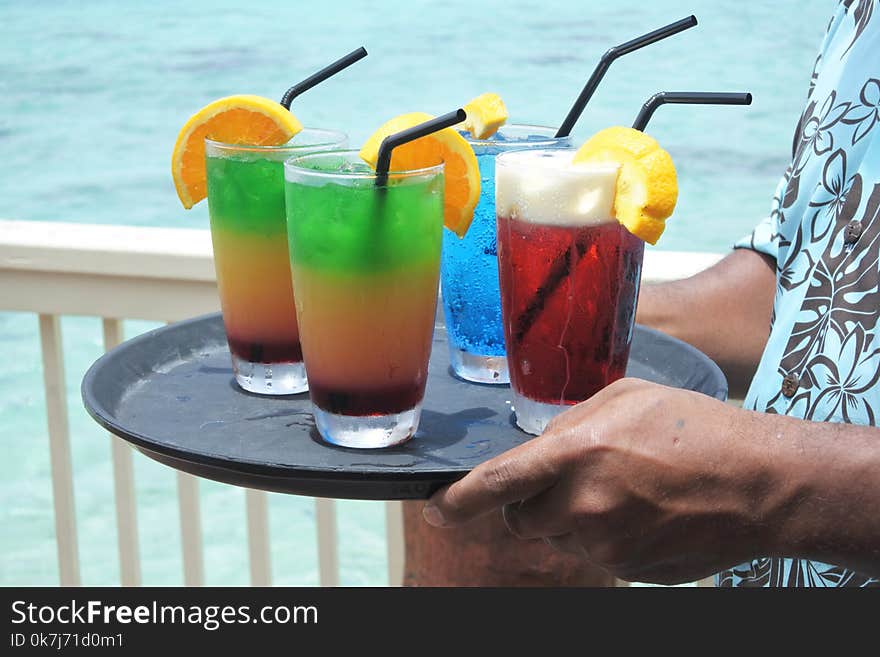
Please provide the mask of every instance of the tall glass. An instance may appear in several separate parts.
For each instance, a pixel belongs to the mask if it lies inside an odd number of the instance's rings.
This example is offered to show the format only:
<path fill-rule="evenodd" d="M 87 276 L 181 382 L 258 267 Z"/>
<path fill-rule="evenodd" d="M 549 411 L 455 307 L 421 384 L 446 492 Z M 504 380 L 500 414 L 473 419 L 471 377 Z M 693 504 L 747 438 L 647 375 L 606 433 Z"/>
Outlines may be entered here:
<path fill-rule="evenodd" d="M 223 317 L 236 382 L 245 390 L 258 394 L 279 395 L 300 393 L 309 389 L 302 360 L 290 272 L 285 214 L 283 161 L 296 154 L 346 147 L 348 138 L 341 132 L 306 128 L 283 146 L 255 146 L 227 144 L 206 139 L 207 190 L 215 267 Z"/>
<path fill-rule="evenodd" d="M 554 138 L 556 129 L 529 125 L 509 125 L 503 127 L 488 140 L 477 140 L 464 135 L 473 148 L 478 160 L 481 178 L 481 197 L 475 211 L 473 222 L 463 238 L 444 228 L 441 267 L 442 296 L 451 365 L 456 376 L 471 382 L 506 384 L 509 380 L 501 312 L 496 240 L 495 181 L 495 156 L 514 149 L 544 149 L 570 146 L 570 137 Z"/>
<path fill-rule="evenodd" d="M 389 173 L 387 183 L 377 184 L 376 174 L 360 160 L 356 151 L 338 151 L 293 158 L 284 165 L 291 263 L 301 339 L 316 427 L 325 441 L 346 447 L 378 448 L 405 442 L 416 432 L 426 384 L 436 310 L 443 215 L 443 164 L 424 169 Z"/>
<path fill-rule="evenodd" d="M 589 397 L 624 375 L 630 350 L 645 242 L 629 233 L 612 215 L 617 166 L 602 164 L 572 166 L 572 151 L 519 151 L 498 156 L 496 186 L 499 264 L 503 314 L 517 426 L 529 433 L 540 434 L 554 415 Z"/>

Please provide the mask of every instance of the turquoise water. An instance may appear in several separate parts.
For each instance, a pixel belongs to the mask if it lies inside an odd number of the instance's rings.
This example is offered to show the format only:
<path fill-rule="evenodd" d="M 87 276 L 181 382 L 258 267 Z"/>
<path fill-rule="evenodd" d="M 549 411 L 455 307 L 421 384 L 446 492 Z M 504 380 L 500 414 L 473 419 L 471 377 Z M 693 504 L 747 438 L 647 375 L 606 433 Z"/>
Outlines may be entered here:
<path fill-rule="evenodd" d="M 832 4 L 815 0 L 677 2 L 673 0 L 551 3 L 527 0 L 482 3 L 413 1 L 398 5 L 354 2 L 310 3 L 307 10 L 285 1 L 250 3 L 199 0 L 121 5 L 110 0 L 42 3 L 0 0 L 0 179 L 3 189 L 0 217 L 13 219 L 208 228 L 206 203 L 186 212 L 179 204 L 169 174 L 170 152 L 178 130 L 191 113 L 214 98 L 234 93 L 254 93 L 279 99 L 286 87 L 361 44 L 371 56 L 296 100 L 292 109 L 306 125 L 345 130 L 355 146 L 386 118 L 405 111 L 447 112 L 486 90 L 501 94 L 514 122 L 557 125 L 606 48 L 694 12 L 701 26 L 615 62 L 575 131 L 576 143 L 605 125 L 631 123 L 645 99 L 658 90 L 742 90 L 754 93 L 752 107 L 663 107 L 648 129 L 671 152 L 679 172 L 680 202 L 658 249 L 723 251 L 763 216 L 790 149 L 791 135 L 805 96 L 811 68 Z M 0 312 L 0 438 L 5 452 L 0 464 L 0 584 L 55 584 L 57 579 L 46 428 L 36 317 Z M 108 440 L 81 408 L 78 385 L 87 366 L 102 352 L 99 320 L 65 317 L 63 324 L 83 582 L 96 585 L 119 582 Z M 174 473 L 135 455 L 144 583 L 156 585 L 182 583 Z M 209 482 L 201 482 L 207 580 L 211 584 L 247 584 L 243 491 Z M 317 584 L 313 506 L 306 498 L 271 495 L 273 575 L 280 584 Z M 380 504 L 343 501 L 340 506 L 342 584 L 365 585 L 385 583 L 383 510 Z M 142 322 L 127 322 L 128 337 L 153 326 Z"/>

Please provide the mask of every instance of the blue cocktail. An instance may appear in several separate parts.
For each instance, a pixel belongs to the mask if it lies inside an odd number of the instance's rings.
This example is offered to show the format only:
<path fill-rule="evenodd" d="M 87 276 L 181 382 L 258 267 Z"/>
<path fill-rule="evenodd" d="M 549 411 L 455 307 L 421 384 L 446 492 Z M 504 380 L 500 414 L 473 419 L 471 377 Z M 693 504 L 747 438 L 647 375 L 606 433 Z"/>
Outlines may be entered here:
<path fill-rule="evenodd" d="M 472 382 L 502 384 L 509 383 L 502 319 L 496 241 L 495 180 L 495 155 L 511 150 L 559 148 L 571 146 L 571 137 L 555 138 L 556 129 L 529 125 L 507 125 L 488 140 L 476 140 L 465 134 L 478 159 L 481 177 L 481 197 L 475 211 L 473 222 L 463 239 L 444 227 L 441 266 L 441 289 L 452 369 L 458 377 Z"/>

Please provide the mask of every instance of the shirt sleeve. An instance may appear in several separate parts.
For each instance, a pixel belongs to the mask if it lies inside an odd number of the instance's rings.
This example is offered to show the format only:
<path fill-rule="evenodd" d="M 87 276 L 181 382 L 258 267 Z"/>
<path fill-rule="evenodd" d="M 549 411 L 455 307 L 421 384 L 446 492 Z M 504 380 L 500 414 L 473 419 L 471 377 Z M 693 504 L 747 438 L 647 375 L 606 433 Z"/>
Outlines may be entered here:
<path fill-rule="evenodd" d="M 767 217 L 755 227 L 751 233 L 743 237 L 734 243 L 733 249 L 747 249 L 762 253 L 776 260 L 778 257 L 778 233 L 775 232 L 774 223 L 771 217 Z"/>
<path fill-rule="evenodd" d="M 780 181 L 773 199 L 771 213 L 755 227 L 751 232 L 734 243 L 733 249 L 748 249 L 759 252 L 777 260 L 780 235 L 778 218 L 781 200 L 788 181 L 787 173 Z"/>

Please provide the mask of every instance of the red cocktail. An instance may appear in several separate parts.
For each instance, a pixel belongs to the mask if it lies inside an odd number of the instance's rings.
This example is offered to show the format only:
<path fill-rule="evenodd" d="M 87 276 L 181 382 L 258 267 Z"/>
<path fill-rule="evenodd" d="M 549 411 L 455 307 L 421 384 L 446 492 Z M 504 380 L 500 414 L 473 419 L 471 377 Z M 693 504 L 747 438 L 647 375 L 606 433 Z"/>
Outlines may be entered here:
<path fill-rule="evenodd" d="M 496 165 L 496 199 L 498 230 L 498 251 L 504 327 L 517 424 L 527 432 L 540 434 L 551 418 L 565 408 L 584 400 L 625 374 L 632 334 L 645 242 L 629 233 L 612 215 L 617 166 L 602 164 L 572 166 L 572 151 L 520 151 L 499 156 Z"/>

